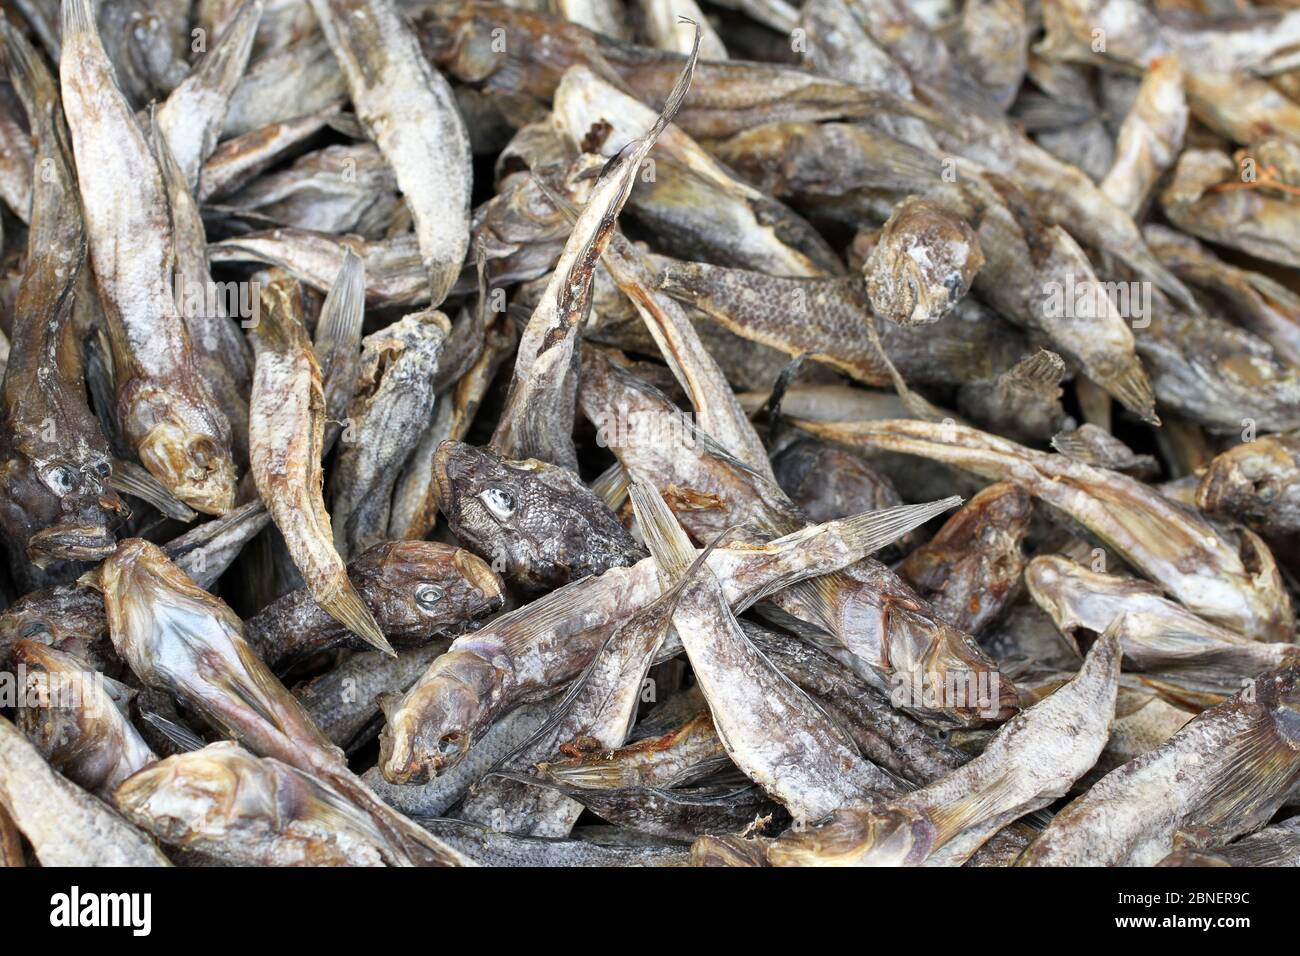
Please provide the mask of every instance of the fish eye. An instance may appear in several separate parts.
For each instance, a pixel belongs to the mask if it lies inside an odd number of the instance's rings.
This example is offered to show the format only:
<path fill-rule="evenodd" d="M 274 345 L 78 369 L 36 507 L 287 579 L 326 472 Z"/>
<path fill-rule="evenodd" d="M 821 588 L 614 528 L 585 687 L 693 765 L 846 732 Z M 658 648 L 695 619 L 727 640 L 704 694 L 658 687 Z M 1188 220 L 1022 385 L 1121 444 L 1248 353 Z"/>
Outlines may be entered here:
<path fill-rule="evenodd" d="M 493 514 L 499 518 L 506 519 L 513 515 L 515 508 L 515 499 L 511 493 L 498 487 L 491 487 L 480 493 L 479 497 Z"/>
<path fill-rule="evenodd" d="M 41 476 L 45 484 L 57 495 L 62 496 L 71 492 L 76 487 L 76 477 L 72 470 L 63 466 L 52 466 L 44 470 Z"/>
<path fill-rule="evenodd" d="M 100 462 L 95 465 L 95 470 L 99 477 L 106 479 L 111 475 L 111 465 L 107 462 Z"/>
<path fill-rule="evenodd" d="M 431 609 L 437 605 L 443 598 L 443 591 L 434 585 L 426 584 L 418 587 L 415 593 L 415 600 L 420 607 L 427 609 Z"/>

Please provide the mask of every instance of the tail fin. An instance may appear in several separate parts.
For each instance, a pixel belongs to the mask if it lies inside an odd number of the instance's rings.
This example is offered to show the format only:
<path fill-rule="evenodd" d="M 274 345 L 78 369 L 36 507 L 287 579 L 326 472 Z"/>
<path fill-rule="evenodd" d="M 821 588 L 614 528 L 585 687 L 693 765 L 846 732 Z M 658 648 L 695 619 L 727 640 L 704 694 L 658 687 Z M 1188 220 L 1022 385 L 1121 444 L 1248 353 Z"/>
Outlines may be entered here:
<path fill-rule="evenodd" d="M 675 582 L 686 575 L 696 558 L 696 552 L 685 532 L 657 490 L 634 476 L 629 489 L 635 513 L 647 546 L 660 569 L 669 582 Z"/>

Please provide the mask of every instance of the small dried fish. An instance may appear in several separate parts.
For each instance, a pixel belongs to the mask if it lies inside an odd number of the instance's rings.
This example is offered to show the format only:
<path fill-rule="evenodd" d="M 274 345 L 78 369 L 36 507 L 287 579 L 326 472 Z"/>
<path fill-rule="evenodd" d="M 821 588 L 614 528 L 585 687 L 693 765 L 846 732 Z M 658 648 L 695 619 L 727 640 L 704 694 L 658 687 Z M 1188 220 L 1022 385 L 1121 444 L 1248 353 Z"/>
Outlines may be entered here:
<path fill-rule="evenodd" d="M 114 645 L 140 681 L 174 694 L 218 728 L 262 756 L 273 757 L 307 773 L 318 774 L 358 806 L 410 859 L 429 865 L 461 865 L 464 858 L 383 805 L 348 771 L 343 755 L 311 721 L 299 704 L 258 658 L 243 637 L 243 624 L 223 602 L 197 587 L 154 546 L 132 538 L 99 567 L 96 583 L 103 593 Z"/>
<path fill-rule="evenodd" d="M 1239 694 L 1195 718 L 1162 745 L 1119 767 L 1058 813 L 1017 862 L 1022 866 L 1087 865 L 1153 865 L 1170 853 L 1180 833 L 1203 846 L 1221 844 L 1258 827 L 1270 819 L 1300 779 L 1300 749 L 1295 722 L 1300 667 L 1293 664 L 1262 676 Z"/>
<path fill-rule="evenodd" d="M 171 756 L 130 778 L 117 789 L 114 800 L 127 818 L 169 845 L 196 850 L 232 864 L 250 866 L 411 866 L 410 857 L 361 810 L 325 781 L 277 759 L 255 757 L 233 742 L 220 742 L 196 752 Z"/>
<path fill-rule="evenodd" d="M 1120 669 L 1119 641 L 1107 634 L 1097 641 L 1076 677 L 1039 703 L 1021 712 L 998 731 L 979 756 L 939 781 L 880 808 L 866 811 L 841 810 L 813 829 L 786 835 L 767 848 L 767 861 L 777 865 L 961 865 L 999 828 L 1065 794 L 1072 783 L 1094 764 L 1107 739 L 1115 705 Z"/>
<path fill-rule="evenodd" d="M 500 608 L 504 597 L 501 583 L 487 564 L 466 550 L 435 542 L 413 541 L 388 541 L 372 547 L 350 562 L 347 569 L 351 585 L 379 624 L 387 638 L 407 646 L 424 643 L 437 636 L 452 634 Z M 317 601 L 309 587 L 285 595 L 246 621 L 249 644 L 277 672 L 299 658 L 338 646 L 364 647 L 358 639 L 349 640 L 350 628 L 335 619 Z"/>
<path fill-rule="evenodd" d="M 455 280 L 468 249 L 472 176 L 469 139 L 447 80 L 422 56 L 416 36 L 393 0 L 312 0 L 312 7 L 345 77 L 357 116 L 385 156 L 410 209 L 421 254 L 428 277 L 432 305 L 440 305 Z"/>
<path fill-rule="evenodd" d="M 7 719 L 0 719 L 0 804 L 29 843 L 43 866 L 170 866 L 166 858 L 149 839 L 103 802 L 54 772 L 37 749 Z"/>
<path fill-rule="evenodd" d="M 1266 536 L 1292 534 L 1300 529 L 1300 455 L 1300 437 L 1290 434 L 1265 435 L 1228 449 L 1210 462 L 1196 489 L 1196 504 L 1205 513 L 1241 520 Z"/>
<path fill-rule="evenodd" d="M 457 442 L 443 442 L 434 459 L 434 470 L 439 489 L 439 504 L 456 538 L 493 563 L 511 584 L 529 591 L 547 591 L 587 576 L 635 563 L 646 555 L 644 549 L 636 543 L 612 511 L 569 470 L 534 460 L 506 461 L 490 451 Z"/>
<path fill-rule="evenodd" d="M 142 464 L 179 499 L 204 513 L 223 514 L 235 504 L 235 467 L 232 459 L 230 425 L 197 370 L 191 340 L 173 299 L 173 234 L 164 179 L 147 141 L 114 80 L 113 67 L 97 34 L 90 0 L 65 2 L 60 67 L 64 108 L 75 155 L 92 263 L 112 342 L 117 415 Z"/>
<path fill-rule="evenodd" d="M 96 560 L 114 548 L 114 530 L 128 510 L 106 481 L 112 471 L 108 444 L 87 403 L 80 340 L 73 310 L 74 297 L 90 290 L 82 279 L 87 240 L 69 140 L 56 81 L 27 40 L 4 19 L 0 18 L 10 75 L 25 106 L 35 142 L 36 175 L 31 192 L 27 264 L 13 306 L 10 357 L 4 371 L 0 439 L 0 524 L 16 547 L 40 568 L 59 560 Z"/>
<path fill-rule="evenodd" d="M 105 679 L 78 659 L 40 643 L 24 640 L 15 645 L 12 659 L 26 671 L 26 698 L 16 712 L 16 723 L 57 771 L 88 791 L 108 800 L 119 783 L 157 759 L 105 688 Z"/>
<path fill-rule="evenodd" d="M 335 539 L 322 497 L 322 454 L 325 406 L 319 367 L 303 327 L 300 292 L 292 280 L 278 279 L 262 291 L 262 310 L 254 338 L 256 361 L 250 404 L 250 467 L 259 492 L 317 603 L 343 625 L 377 649 L 393 653 L 377 622 L 350 582 L 344 562 L 335 547 Z"/>
<path fill-rule="evenodd" d="M 910 554 L 898 568 L 900 575 L 922 595 L 946 621 L 963 631 L 977 636 L 1000 615 L 1016 594 L 1016 587 L 1026 564 L 1020 547 L 1028 531 L 1033 501 L 1026 490 L 1013 482 L 999 482 L 981 491 L 956 513 L 930 541 Z"/>
<path fill-rule="evenodd" d="M 1255 640 L 1282 640 L 1290 636 L 1293 628 L 1291 605 L 1270 552 L 1259 538 L 1245 530 L 1235 542 L 1200 517 L 1182 509 L 1134 479 L 1062 456 L 1047 455 L 961 425 L 900 421 L 827 424 L 801 421 L 800 427 L 826 437 L 945 461 L 989 478 L 1016 480 L 1036 497 L 1073 518 L 1194 613 Z"/>
<path fill-rule="evenodd" d="M 431 309 L 409 315 L 362 339 L 362 352 L 355 390 L 345 418 L 329 488 L 334 545 L 344 560 L 386 539 L 392 496 L 401 467 L 418 442 L 422 425 L 428 420 L 436 401 L 435 376 L 451 325 L 444 313 Z"/>
<path fill-rule="evenodd" d="M 1129 670 L 1156 675 L 1157 689 L 1172 684 L 1197 694 L 1231 696 L 1259 675 L 1300 656 L 1300 646 L 1289 643 L 1269 643 L 1249 639 L 1230 630 L 1207 623 L 1159 594 L 1159 589 L 1146 582 L 1088 570 L 1061 556 L 1036 556 L 1025 571 L 1025 583 L 1033 599 L 1051 615 L 1061 633 L 1073 640 L 1076 634 L 1112 630 L 1120 641 Z"/>

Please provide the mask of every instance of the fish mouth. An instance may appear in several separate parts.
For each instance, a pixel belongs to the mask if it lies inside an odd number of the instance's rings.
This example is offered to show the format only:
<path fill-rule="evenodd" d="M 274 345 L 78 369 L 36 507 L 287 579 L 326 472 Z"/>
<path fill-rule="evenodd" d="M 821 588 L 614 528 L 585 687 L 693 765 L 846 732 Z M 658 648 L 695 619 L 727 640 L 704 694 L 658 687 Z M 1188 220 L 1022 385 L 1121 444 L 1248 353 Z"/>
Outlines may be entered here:
<path fill-rule="evenodd" d="M 115 535 L 104 525 L 56 525 L 37 532 L 28 540 L 27 551 L 32 561 L 37 564 L 58 560 L 79 561 L 99 561 L 113 553 L 117 545 Z"/>
<path fill-rule="evenodd" d="M 454 503 L 454 488 L 450 474 L 456 449 L 456 442 L 444 441 L 436 448 L 432 463 L 432 473 L 436 495 L 435 505 L 447 517 L 451 518 L 451 509 Z"/>
<path fill-rule="evenodd" d="M 492 571 L 487 563 L 476 555 L 462 549 L 454 554 L 452 562 L 468 583 L 480 592 L 485 603 L 490 607 L 500 607 L 504 599 L 504 587 L 498 575 Z"/>
<path fill-rule="evenodd" d="M 161 423 L 149 431 L 137 449 L 141 463 L 172 495 L 192 508 L 206 514 L 221 516 L 234 509 L 237 491 L 237 484 L 231 451 L 223 448 L 209 436 L 190 433 L 170 423 Z"/>

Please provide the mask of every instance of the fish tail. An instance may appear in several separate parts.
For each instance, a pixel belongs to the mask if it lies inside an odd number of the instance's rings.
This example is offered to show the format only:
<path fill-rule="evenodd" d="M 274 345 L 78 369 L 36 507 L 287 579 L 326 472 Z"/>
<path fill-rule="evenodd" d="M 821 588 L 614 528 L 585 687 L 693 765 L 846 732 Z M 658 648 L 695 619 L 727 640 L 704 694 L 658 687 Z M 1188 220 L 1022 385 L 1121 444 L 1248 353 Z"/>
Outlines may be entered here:
<path fill-rule="evenodd" d="M 1104 385 L 1107 391 L 1125 407 L 1151 425 L 1157 426 L 1161 423 L 1155 409 L 1155 398 L 1151 382 L 1140 363 L 1135 359 L 1113 375 L 1107 376 Z"/>
<path fill-rule="evenodd" d="M 962 505 L 963 499 L 959 496 L 950 496 L 939 500 L 861 513 L 842 520 L 843 539 L 847 548 L 854 552 L 860 551 L 865 556 L 899 539 L 912 530 L 940 514 Z"/>
<path fill-rule="evenodd" d="M 630 494 L 636 516 L 647 545 L 657 564 L 670 581 L 676 581 L 686 575 L 695 561 L 696 552 L 686 534 L 657 489 L 633 477 L 630 486 Z"/>
<path fill-rule="evenodd" d="M 94 19 L 93 0 L 64 0 L 62 7 L 62 29 L 63 35 L 88 34 L 97 35 Z"/>
<path fill-rule="evenodd" d="M 314 346 L 319 357 L 323 359 L 341 347 L 356 348 L 360 340 L 364 317 L 365 281 L 364 260 L 349 247 L 344 254 L 343 262 L 323 304 L 320 318 L 316 330 Z"/>
<path fill-rule="evenodd" d="M 1066 375 L 1066 366 L 1064 360 L 1056 353 L 1046 349 L 1040 349 L 1035 353 L 1022 359 L 1000 376 L 1000 382 L 1015 386 L 1052 388 L 1059 385 Z"/>
<path fill-rule="evenodd" d="M 332 598 L 317 600 L 330 615 L 371 646 L 391 657 L 396 658 L 397 654 L 384 635 L 373 615 L 351 584 L 347 582 Z"/>

